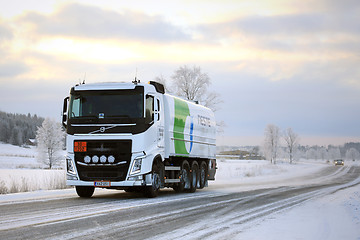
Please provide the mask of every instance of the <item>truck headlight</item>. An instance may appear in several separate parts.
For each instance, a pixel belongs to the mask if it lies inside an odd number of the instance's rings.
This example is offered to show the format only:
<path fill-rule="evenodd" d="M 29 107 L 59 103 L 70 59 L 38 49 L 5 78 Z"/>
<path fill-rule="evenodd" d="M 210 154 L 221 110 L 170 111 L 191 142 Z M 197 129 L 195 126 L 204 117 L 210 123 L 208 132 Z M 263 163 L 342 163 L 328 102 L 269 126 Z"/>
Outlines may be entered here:
<path fill-rule="evenodd" d="M 73 162 L 70 158 L 68 158 L 66 159 L 67 165 L 67 172 L 75 175 L 76 174 L 75 169 Z"/>
<path fill-rule="evenodd" d="M 136 174 L 141 172 L 142 158 L 137 158 L 139 159 L 134 159 L 131 170 L 130 175 Z"/>

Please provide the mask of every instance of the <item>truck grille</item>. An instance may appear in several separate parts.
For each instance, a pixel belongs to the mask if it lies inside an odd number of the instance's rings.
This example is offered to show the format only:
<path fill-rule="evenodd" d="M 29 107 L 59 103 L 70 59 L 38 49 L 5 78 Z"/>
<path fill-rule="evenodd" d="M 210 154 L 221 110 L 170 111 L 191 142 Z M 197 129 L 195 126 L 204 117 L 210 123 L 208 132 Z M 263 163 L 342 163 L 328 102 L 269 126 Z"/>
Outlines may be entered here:
<path fill-rule="evenodd" d="M 92 140 L 87 142 L 87 152 L 75 152 L 75 158 L 76 166 L 79 174 L 80 180 L 88 181 L 103 180 L 120 181 L 124 181 L 126 177 L 131 159 L 131 152 L 132 144 L 131 140 Z"/>

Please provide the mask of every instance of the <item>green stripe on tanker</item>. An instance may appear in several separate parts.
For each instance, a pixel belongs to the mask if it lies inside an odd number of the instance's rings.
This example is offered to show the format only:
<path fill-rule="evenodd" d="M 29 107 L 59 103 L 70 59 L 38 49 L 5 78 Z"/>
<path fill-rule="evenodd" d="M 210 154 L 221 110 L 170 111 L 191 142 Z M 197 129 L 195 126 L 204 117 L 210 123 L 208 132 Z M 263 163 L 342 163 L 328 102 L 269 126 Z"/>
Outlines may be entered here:
<path fill-rule="evenodd" d="M 185 145 L 184 134 L 186 119 L 190 114 L 189 107 L 187 103 L 186 102 L 176 98 L 174 98 L 175 115 L 174 124 L 174 130 L 173 134 L 174 140 L 175 153 L 178 154 L 183 154 L 188 155 L 189 153 L 187 150 Z"/>

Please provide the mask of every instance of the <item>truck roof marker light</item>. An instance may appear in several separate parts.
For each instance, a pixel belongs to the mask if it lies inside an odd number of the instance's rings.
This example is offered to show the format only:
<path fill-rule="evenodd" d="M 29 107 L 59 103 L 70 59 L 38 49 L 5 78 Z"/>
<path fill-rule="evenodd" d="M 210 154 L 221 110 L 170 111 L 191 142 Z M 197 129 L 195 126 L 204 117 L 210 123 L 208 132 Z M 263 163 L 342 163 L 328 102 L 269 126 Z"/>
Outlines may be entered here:
<path fill-rule="evenodd" d="M 74 152 L 86 152 L 87 150 L 87 142 L 83 141 L 75 141 L 74 144 Z"/>

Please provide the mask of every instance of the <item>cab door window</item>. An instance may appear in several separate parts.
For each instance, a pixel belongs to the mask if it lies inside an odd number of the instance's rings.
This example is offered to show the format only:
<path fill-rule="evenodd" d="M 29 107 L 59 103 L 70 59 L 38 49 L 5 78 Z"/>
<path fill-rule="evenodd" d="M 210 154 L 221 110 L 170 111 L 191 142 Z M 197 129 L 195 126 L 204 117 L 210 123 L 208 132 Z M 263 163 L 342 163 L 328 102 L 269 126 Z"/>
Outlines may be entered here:
<path fill-rule="evenodd" d="M 145 119 L 146 123 L 151 124 L 154 120 L 154 97 L 150 95 L 147 95 L 146 98 L 146 106 L 145 111 L 146 109 L 145 115 Z"/>

